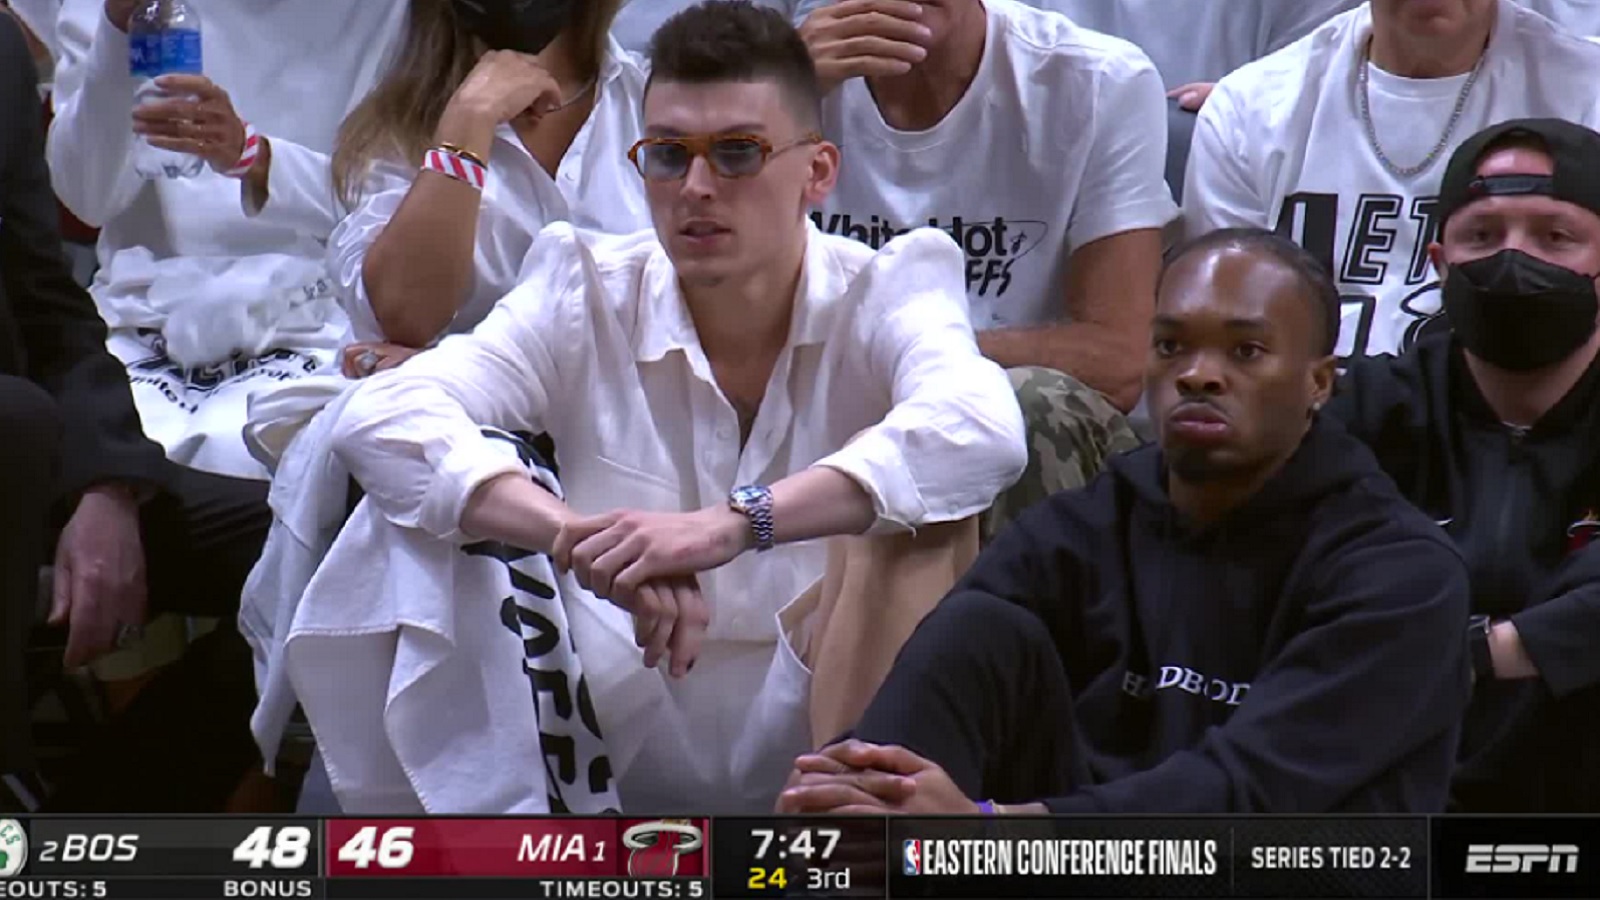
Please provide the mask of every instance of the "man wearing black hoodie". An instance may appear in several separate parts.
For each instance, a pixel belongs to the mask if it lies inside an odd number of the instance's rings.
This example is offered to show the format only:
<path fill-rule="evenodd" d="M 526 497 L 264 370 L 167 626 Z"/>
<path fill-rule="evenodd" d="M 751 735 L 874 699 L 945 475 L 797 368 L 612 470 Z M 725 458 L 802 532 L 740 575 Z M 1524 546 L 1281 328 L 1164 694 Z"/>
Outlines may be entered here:
<path fill-rule="evenodd" d="M 800 759 L 778 806 L 782 812 L 1019 813 L 1426 812 L 1443 810 L 1470 679 L 1461 635 L 1468 613 L 1467 569 L 1445 534 L 1404 499 L 1364 446 L 1318 412 L 1333 385 L 1338 294 L 1322 268 L 1294 244 L 1264 231 L 1214 231 L 1177 252 L 1163 272 L 1145 384 L 1160 444 L 1124 455 L 1086 489 L 1054 495 L 1003 533 L 910 639 L 851 739 Z"/>
<path fill-rule="evenodd" d="M 1520 120 L 1491 127 L 1462 143 L 1447 167 L 1438 207 L 1441 240 L 1429 249 L 1442 278 L 1446 330 L 1423 337 L 1404 357 L 1369 359 L 1350 370 L 1329 410 L 1370 447 L 1410 500 L 1444 525 L 1469 562 L 1474 616 L 1467 636 L 1476 675 L 1452 797 L 1452 808 L 1475 812 L 1592 812 L 1600 807 L 1600 547 L 1589 546 L 1600 530 L 1600 339 L 1595 275 L 1600 267 L 1600 133 L 1559 120 Z"/>

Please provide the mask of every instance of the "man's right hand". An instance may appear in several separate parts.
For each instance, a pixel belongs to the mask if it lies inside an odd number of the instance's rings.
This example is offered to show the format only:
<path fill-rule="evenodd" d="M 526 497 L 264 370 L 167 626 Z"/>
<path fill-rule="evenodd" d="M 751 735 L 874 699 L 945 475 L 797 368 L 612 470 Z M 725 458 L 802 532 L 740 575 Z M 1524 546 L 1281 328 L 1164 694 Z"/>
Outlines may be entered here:
<path fill-rule="evenodd" d="M 560 84 L 534 57 L 512 51 L 498 50 L 486 52 L 450 100 L 439 126 L 439 139 L 458 144 L 487 158 L 489 145 L 496 127 L 526 114 L 535 119 L 560 105 L 562 98 Z"/>
<path fill-rule="evenodd" d="M 842 0 L 814 10 L 798 30 L 809 48 L 823 92 L 827 94 L 848 78 L 897 76 L 906 74 L 926 57 L 932 32 L 919 22 L 922 10 L 919 4 L 906 0 Z"/>
<path fill-rule="evenodd" d="M 128 33 L 131 16 L 139 5 L 148 0 L 105 0 L 105 10 L 108 20 L 116 27 L 124 33 Z"/>

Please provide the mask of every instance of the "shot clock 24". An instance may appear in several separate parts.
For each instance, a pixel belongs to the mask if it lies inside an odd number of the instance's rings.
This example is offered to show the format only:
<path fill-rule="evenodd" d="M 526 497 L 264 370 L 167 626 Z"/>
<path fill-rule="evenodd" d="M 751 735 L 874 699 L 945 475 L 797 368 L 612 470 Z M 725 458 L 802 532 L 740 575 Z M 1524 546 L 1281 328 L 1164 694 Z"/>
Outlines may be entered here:
<path fill-rule="evenodd" d="M 713 858 L 716 889 L 718 897 L 757 898 L 813 897 L 819 898 L 883 897 L 886 889 L 886 826 L 882 820 L 809 818 L 803 819 L 729 819 L 716 819 Z"/>

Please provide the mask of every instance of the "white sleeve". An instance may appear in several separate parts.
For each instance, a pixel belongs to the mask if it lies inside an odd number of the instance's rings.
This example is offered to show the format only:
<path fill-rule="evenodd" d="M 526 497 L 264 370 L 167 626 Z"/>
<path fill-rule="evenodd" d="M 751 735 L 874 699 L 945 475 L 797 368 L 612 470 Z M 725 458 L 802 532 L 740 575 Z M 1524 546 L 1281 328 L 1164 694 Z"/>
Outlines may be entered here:
<path fill-rule="evenodd" d="M 483 427 L 542 432 L 561 364 L 558 353 L 580 343 L 571 321 L 586 304 L 583 252 L 569 227 L 557 226 L 541 236 L 543 263 L 524 285 L 504 299 L 472 334 L 452 336 L 398 368 L 372 377 L 358 388 L 333 427 L 333 450 L 385 516 L 397 526 L 420 529 L 444 540 L 463 540 L 459 522 L 468 500 L 479 486 L 499 475 L 520 471 L 519 464 L 480 432 Z"/>
<path fill-rule="evenodd" d="M 241 180 L 241 198 L 244 214 L 265 225 L 286 228 L 319 241 L 327 240 L 343 215 L 343 208 L 336 195 L 332 181 L 330 155 L 310 149 L 276 136 L 265 135 L 271 154 L 266 202 L 260 206 L 254 205 L 252 197 Z"/>
<path fill-rule="evenodd" d="M 386 337 L 374 314 L 363 276 L 364 263 L 369 250 L 402 204 L 411 187 L 414 170 L 391 162 L 381 161 L 375 163 L 363 183 L 361 200 L 353 211 L 333 228 L 328 244 L 328 268 L 335 278 L 339 301 L 351 321 L 356 342 L 385 341 Z"/>
<path fill-rule="evenodd" d="M 1177 209 L 1165 180 L 1167 149 L 1167 102 L 1161 77 L 1152 64 L 1143 59 L 1131 72 L 1100 75 L 1093 125 L 1094 133 L 1079 193 L 1075 199 L 1066 237 L 1069 251 L 1105 237 L 1133 230 L 1164 227 L 1176 217 Z"/>
<path fill-rule="evenodd" d="M 965 518 L 989 508 L 998 494 L 1019 479 L 1027 463 L 1024 419 L 1007 375 L 978 351 L 966 304 L 964 255 L 947 233 L 923 227 L 890 241 L 856 277 L 844 302 L 863 306 L 861 321 L 871 330 L 866 343 L 868 365 L 875 378 L 892 384 L 892 407 L 883 420 L 855 436 L 846 446 L 816 464 L 847 474 L 872 496 L 878 519 L 871 531 L 881 533 Z"/>
<path fill-rule="evenodd" d="M 138 82 L 129 72 L 129 37 L 111 24 L 104 11 L 104 0 L 65 0 L 58 29 L 61 51 L 53 88 L 55 117 L 49 133 L 47 152 L 54 189 L 66 207 L 87 224 L 100 228 L 131 205 L 145 183 L 132 166 L 134 140 L 131 115 L 135 105 Z"/>
<path fill-rule="evenodd" d="M 1298 0 L 1289 3 L 1268 1 L 1264 13 L 1267 20 L 1261 44 L 1255 48 L 1258 57 L 1267 55 L 1283 48 L 1305 36 L 1333 17 L 1361 5 L 1362 0 Z"/>
<path fill-rule="evenodd" d="M 1218 86 L 1201 110 L 1195 127 L 1185 176 L 1183 200 L 1183 230 L 1186 237 L 1192 238 L 1216 229 L 1234 227 L 1271 228 L 1260 189 L 1251 179 L 1252 167 L 1241 141 L 1237 139 L 1246 126 L 1233 94 L 1224 82 Z"/>

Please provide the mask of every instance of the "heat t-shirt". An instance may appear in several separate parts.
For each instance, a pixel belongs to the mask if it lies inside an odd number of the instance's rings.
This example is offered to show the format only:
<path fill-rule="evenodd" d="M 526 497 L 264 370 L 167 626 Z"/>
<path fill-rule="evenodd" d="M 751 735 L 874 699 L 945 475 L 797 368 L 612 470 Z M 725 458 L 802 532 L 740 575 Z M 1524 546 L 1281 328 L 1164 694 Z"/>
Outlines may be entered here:
<path fill-rule="evenodd" d="M 1167 108 L 1161 79 L 1147 57 L 1132 44 L 1079 27 L 1059 14 L 1041 11 L 1012 0 L 985 0 L 988 34 L 974 82 L 942 121 L 926 131 L 906 132 L 887 125 L 863 79 L 847 80 L 824 104 L 824 134 L 843 149 L 838 188 L 812 218 L 823 231 L 852 237 L 877 249 L 900 233 L 928 224 L 948 231 L 966 253 L 968 294 L 975 329 L 1038 324 L 1062 319 L 1066 265 L 1071 252 L 1093 241 L 1130 230 L 1163 227 L 1177 212 L 1164 180 Z"/>
<path fill-rule="evenodd" d="M 1190 237 L 1218 227 L 1249 226 L 1271 228 L 1298 241 L 1329 267 L 1342 291 L 1342 325 L 1337 351 L 1342 358 L 1400 352 L 1414 340 L 1421 326 L 1440 311 L 1439 281 L 1426 252 L 1437 233 L 1437 192 L 1452 150 L 1469 136 L 1493 124 L 1522 116 L 1563 118 L 1593 127 L 1600 123 L 1600 79 L 1576 74 L 1600 72 L 1600 46 L 1561 30 L 1546 19 L 1506 0 L 1499 1 L 1493 33 L 1474 83 L 1472 74 L 1433 79 L 1410 79 L 1389 74 L 1365 61 L 1372 16 L 1365 6 L 1335 18 L 1305 38 L 1222 79 L 1201 112 L 1194 135 L 1184 189 L 1184 230 Z M 1397 174 L 1381 161 L 1362 117 L 1358 71 L 1366 67 L 1371 125 L 1383 153 L 1398 170 L 1419 165 L 1438 147 L 1427 166 L 1413 175 Z M 1460 101 L 1459 119 L 1440 146 Z"/>

